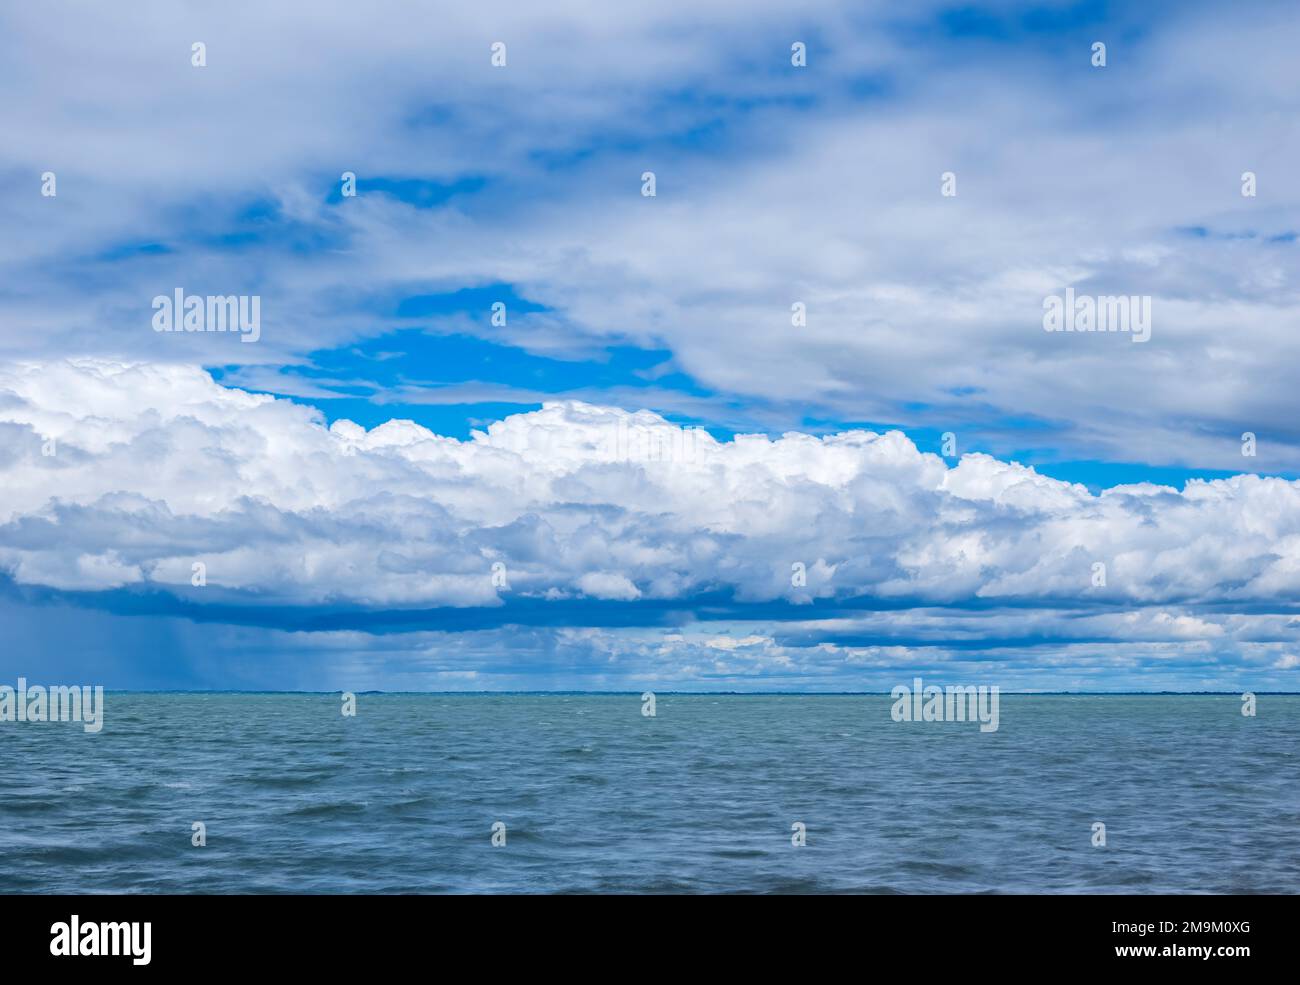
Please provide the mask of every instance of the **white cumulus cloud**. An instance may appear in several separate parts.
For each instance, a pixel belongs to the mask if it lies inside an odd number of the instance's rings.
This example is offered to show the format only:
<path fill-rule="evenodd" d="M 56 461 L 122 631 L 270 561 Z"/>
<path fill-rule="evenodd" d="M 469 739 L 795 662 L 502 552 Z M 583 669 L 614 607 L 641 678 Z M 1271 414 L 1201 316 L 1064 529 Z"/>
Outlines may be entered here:
<path fill-rule="evenodd" d="M 18 584 L 85 590 L 140 586 L 174 592 L 201 604 L 231 595 L 288 605 L 328 603 L 361 607 L 497 606 L 512 596 L 623 601 L 685 600 L 715 592 L 744 603 L 866 599 L 919 602 L 1065 602 L 1106 606 L 1172 602 L 1268 602 L 1300 595 L 1300 484 L 1246 475 L 1173 489 L 1148 485 L 1117 487 L 1099 494 L 984 455 L 967 455 L 956 464 L 919 450 L 901 433 L 741 435 L 727 442 L 644 413 L 563 401 L 497 422 L 463 442 L 408 421 L 391 421 L 368 431 L 346 420 L 327 428 L 317 410 L 220 385 L 195 366 L 79 360 L 0 367 L 0 567 Z M 1182 639 L 1200 631 L 1193 615 L 1161 616 Z M 206 587 L 190 585 L 194 562 L 206 565 Z M 493 564 L 504 564 L 508 586 L 493 583 Z"/>

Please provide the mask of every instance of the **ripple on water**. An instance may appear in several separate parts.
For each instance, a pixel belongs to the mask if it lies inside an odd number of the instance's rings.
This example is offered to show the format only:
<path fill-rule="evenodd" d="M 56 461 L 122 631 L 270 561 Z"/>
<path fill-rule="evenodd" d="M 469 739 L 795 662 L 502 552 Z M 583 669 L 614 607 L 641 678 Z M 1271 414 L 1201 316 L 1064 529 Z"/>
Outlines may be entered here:
<path fill-rule="evenodd" d="M 1264 695 L 1268 716 L 1244 724 L 1231 696 L 1005 696 L 999 732 L 983 735 L 954 723 L 894 723 L 888 696 L 763 697 L 675 696 L 660 701 L 656 719 L 642 718 L 638 696 L 366 696 L 367 717 L 342 730 L 335 702 L 310 695 L 115 695 L 120 711 L 90 743 L 52 729 L 14 731 L 24 769 L 0 771 L 0 856 L 23 858 L 23 866 L 0 866 L 0 892 L 381 892 L 385 891 L 650 892 L 1300 892 L 1300 808 L 1291 771 L 1300 745 L 1300 697 Z M 190 822 L 205 820 L 210 844 L 201 856 L 190 848 Z M 808 825 L 807 847 L 789 843 L 794 820 Z M 1108 845 L 1092 848 L 1092 824 L 1107 823 Z M 506 823 L 507 848 L 491 847 L 491 826 Z"/>

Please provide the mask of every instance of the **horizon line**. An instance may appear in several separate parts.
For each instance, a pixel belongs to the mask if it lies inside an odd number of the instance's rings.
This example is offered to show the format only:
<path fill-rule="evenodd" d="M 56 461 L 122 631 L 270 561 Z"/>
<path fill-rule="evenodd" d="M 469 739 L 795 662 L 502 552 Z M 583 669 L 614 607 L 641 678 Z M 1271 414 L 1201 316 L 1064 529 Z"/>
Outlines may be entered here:
<path fill-rule="evenodd" d="M 298 695 L 335 695 L 339 694 L 408 696 L 413 695 L 446 696 L 544 696 L 552 695 L 607 696 L 639 695 L 653 689 L 634 690 L 590 690 L 568 689 L 538 690 L 391 690 L 371 689 L 348 691 L 342 689 L 320 690 L 285 689 L 196 689 L 188 688 L 154 689 L 104 687 L 105 692 L 128 694 L 233 694 Z M 1160 691 L 1107 691 L 1003 690 L 999 688 L 999 694 L 1026 696 L 1239 696 L 1247 692 L 1242 690 Z M 892 697 L 892 691 L 707 691 L 654 690 L 655 695 L 760 697 L 769 696 L 826 697 L 835 696 L 869 696 Z M 1274 691 L 1254 690 L 1249 692 L 1257 695 L 1300 696 L 1300 691 Z M 944 685 L 955 687 L 967 687 L 980 685 Z"/>

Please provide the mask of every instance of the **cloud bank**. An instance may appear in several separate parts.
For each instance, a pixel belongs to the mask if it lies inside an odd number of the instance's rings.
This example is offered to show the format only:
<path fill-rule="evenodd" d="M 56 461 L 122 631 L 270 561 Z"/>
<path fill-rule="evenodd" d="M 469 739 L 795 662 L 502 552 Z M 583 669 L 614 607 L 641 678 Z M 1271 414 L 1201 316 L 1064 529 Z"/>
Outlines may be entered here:
<path fill-rule="evenodd" d="M 1237 471 L 1300 475 L 1295 399 L 1300 204 L 1289 176 L 1300 153 L 1291 9 L 1284 3 L 1036 4 L 826 3 L 807 13 L 779 3 L 661 3 L 611 14 L 601 3 L 479 4 L 452 17 L 428 4 L 320 0 L 310 18 L 245 0 L 214 6 L 145 0 L 121 9 L 57 1 L 0 11 L 0 178 L 0 387 L 0 612 L 13 643 L 0 668 L 92 666 L 119 683 L 159 686 L 887 687 L 912 671 L 994 675 L 1008 687 L 1295 687 L 1297 484 Z M 177 290 L 261 298 L 258 344 L 217 333 L 154 333 L 150 300 Z M 1065 292 L 1151 298 L 1151 339 L 1042 331 L 1043 299 Z M 1118 486 L 1096 477 L 1207 474 L 1230 479 Z M 957 433 L 961 457 L 931 454 L 944 431 Z M 657 173 L 657 197 L 640 195 L 643 171 Z M 356 173 L 358 196 L 341 197 L 342 172 Z M 1089 64 L 1096 40 L 1109 46 L 1105 69 Z M 807 43 L 807 66 L 790 65 L 794 40 Z M 193 42 L 207 44 L 207 66 L 190 65 Z M 509 47 L 507 67 L 488 60 L 495 41 Z M 1257 457 L 1242 458 L 1244 431 L 1257 434 Z M 45 171 L 57 173 L 58 196 L 40 194 Z M 1087 489 L 1016 463 L 1089 480 Z M 727 441 L 665 419 L 701 422 Z"/>
<path fill-rule="evenodd" d="M 58 3 L 5 11 L 0 46 L 9 98 L 0 109 L 0 173 L 15 192 L 0 201 L 0 223 L 23 233 L 0 246 L 0 356 L 51 359 L 74 355 L 302 367 L 316 350 L 342 349 L 400 326 L 470 334 L 519 348 L 587 360 L 613 344 L 668 350 L 675 367 L 718 398 L 694 416 L 750 429 L 800 427 L 804 416 L 956 431 L 997 453 L 1239 470 L 1241 432 L 1260 435 L 1257 471 L 1300 472 L 1291 384 L 1299 358 L 1295 298 L 1300 205 L 1289 177 L 1300 148 L 1292 120 L 1299 88 L 1287 5 L 1073 5 L 826 4 L 798 16 L 782 4 L 660 4 L 611 18 L 600 4 L 484 5 L 450 18 L 432 7 L 383 1 L 365 10 L 335 0 L 315 4 L 311 21 L 252 2 L 210 9 L 147 1 L 122 9 Z M 208 336 L 155 337 L 148 328 L 150 298 L 180 287 L 202 294 L 255 293 L 264 299 L 265 334 L 257 347 Z M 1151 296 L 1152 340 L 1043 333 L 1042 300 L 1071 286 L 1084 294 Z M 491 287 L 526 301 L 504 327 L 489 324 L 485 304 L 419 317 L 402 301 Z M 47 168 L 59 174 L 59 197 L 41 198 L 38 178 Z M 367 380 L 358 378 L 312 384 L 329 397 Z M 360 195 L 337 198 L 343 171 L 358 175 Z M 658 197 L 640 197 L 642 171 L 657 172 Z M 807 67 L 789 65 L 792 41 L 808 43 Z M 490 44 L 509 44 L 508 66 L 491 67 Z M 1090 66 L 1092 43 L 1109 43 L 1107 67 Z M 194 40 L 208 44 L 208 66 L 189 65 Z M 793 302 L 807 304 L 807 325 L 790 325 Z M 1244 172 L 1258 175 L 1258 195 L 1242 197 Z M 956 175 L 956 197 L 940 196 L 942 174 Z M 290 394 L 301 378 L 261 376 Z"/>
<path fill-rule="evenodd" d="M 314 408 L 220 385 L 198 367 L 77 360 L 0 368 L 0 565 L 17 584 L 87 592 L 146 585 L 202 602 L 238 596 L 270 604 L 375 607 L 500 606 L 511 599 L 680 600 L 720 593 L 739 602 L 803 604 L 823 600 L 948 604 L 966 602 L 1123 606 L 1296 601 L 1300 594 L 1300 483 L 1248 475 L 1172 488 L 1145 484 L 1109 488 L 1099 494 L 978 453 L 950 461 L 920 450 L 900 432 L 851 431 L 824 437 L 740 435 L 726 442 L 652 414 L 566 401 L 507 418 L 461 442 L 399 419 L 368 430 L 341 419 L 328 428 Z M 203 592 L 191 585 L 196 561 L 207 568 Z"/>

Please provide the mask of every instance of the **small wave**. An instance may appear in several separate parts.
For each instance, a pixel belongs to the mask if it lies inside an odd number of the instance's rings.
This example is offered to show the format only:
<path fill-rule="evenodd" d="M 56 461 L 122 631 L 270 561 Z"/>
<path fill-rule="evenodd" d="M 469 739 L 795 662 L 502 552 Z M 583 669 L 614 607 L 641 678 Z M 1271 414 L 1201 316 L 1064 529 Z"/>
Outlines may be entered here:
<path fill-rule="evenodd" d="M 348 802 L 330 802 L 322 803 L 308 804 L 285 812 L 287 816 L 296 817 L 335 817 L 354 816 L 364 814 L 368 808 L 368 803 Z"/>

